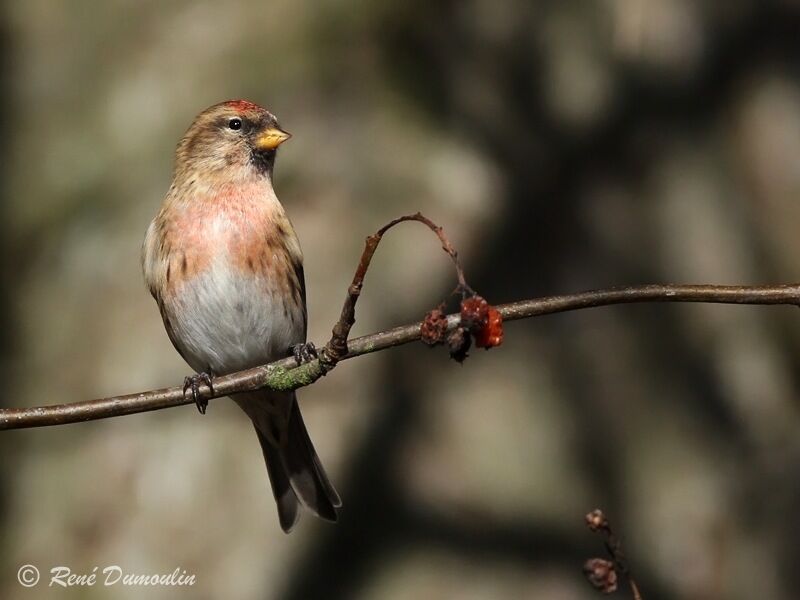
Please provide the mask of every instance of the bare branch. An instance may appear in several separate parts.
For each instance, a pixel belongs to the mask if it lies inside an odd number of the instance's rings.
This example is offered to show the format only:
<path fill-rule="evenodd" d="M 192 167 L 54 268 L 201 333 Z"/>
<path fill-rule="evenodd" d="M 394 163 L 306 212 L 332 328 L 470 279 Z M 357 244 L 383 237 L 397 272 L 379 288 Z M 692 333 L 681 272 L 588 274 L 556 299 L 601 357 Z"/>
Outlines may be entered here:
<path fill-rule="evenodd" d="M 800 284 L 767 286 L 677 285 L 666 284 L 615 288 L 525 300 L 496 307 L 505 321 L 515 320 L 587 308 L 628 303 L 659 302 L 690 302 L 761 305 L 800 305 Z M 0 429 L 14 429 L 65 424 L 145 412 L 193 403 L 192 399 L 184 396 L 182 387 L 172 387 L 142 393 L 56 405 L 26 408 L 0 409 Z M 203 394 L 209 399 L 261 388 L 280 390 L 296 389 L 311 384 L 324 374 L 325 370 L 317 359 L 298 367 L 293 358 L 286 358 L 270 364 L 214 379 L 214 394 Z M 409 343 L 420 339 L 421 321 L 350 340 L 343 360 Z M 447 317 L 448 329 L 452 330 L 459 324 L 459 314 L 452 314 Z"/>

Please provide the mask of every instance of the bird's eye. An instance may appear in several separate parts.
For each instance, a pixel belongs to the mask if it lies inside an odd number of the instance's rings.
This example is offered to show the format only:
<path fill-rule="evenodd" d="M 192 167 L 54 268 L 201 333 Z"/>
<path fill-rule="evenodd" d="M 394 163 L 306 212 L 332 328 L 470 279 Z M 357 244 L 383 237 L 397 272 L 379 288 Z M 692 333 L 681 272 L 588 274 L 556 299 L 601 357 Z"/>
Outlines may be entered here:
<path fill-rule="evenodd" d="M 232 130 L 240 130 L 242 126 L 242 122 L 241 119 L 237 118 L 232 118 L 228 123 L 228 127 Z"/>

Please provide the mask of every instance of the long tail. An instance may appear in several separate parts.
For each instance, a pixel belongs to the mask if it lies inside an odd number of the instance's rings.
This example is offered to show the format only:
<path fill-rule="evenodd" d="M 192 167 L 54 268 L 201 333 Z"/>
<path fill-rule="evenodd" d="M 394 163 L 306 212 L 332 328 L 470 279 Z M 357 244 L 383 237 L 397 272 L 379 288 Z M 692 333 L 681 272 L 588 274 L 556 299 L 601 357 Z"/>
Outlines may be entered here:
<path fill-rule="evenodd" d="M 341 507 L 341 499 L 328 478 L 311 442 L 296 400 L 292 394 L 288 425 L 285 442 L 275 446 L 257 425 L 256 430 L 262 449 L 278 510 L 279 519 L 282 529 L 288 534 L 299 519 L 299 503 L 324 520 L 337 521 L 337 508 Z"/>

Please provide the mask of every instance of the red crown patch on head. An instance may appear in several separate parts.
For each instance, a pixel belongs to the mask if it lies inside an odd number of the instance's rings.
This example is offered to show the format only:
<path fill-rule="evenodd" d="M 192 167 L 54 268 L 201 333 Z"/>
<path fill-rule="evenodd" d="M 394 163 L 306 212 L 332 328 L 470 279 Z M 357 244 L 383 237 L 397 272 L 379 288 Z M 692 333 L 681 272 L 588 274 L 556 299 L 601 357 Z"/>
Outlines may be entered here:
<path fill-rule="evenodd" d="M 238 100 L 231 100 L 224 103 L 225 105 L 238 110 L 244 111 L 263 110 L 260 106 L 247 100 L 240 99 Z"/>

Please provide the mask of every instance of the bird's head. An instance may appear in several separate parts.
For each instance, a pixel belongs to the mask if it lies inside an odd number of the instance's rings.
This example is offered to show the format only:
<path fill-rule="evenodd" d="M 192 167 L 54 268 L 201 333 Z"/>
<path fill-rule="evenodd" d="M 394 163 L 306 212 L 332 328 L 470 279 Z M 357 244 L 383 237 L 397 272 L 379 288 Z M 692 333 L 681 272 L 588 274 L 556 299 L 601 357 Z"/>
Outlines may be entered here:
<path fill-rule="evenodd" d="M 210 107 L 197 116 L 178 146 L 176 154 L 176 175 L 188 175 L 199 172 L 210 174 L 223 173 L 232 178 L 245 177 L 256 175 L 271 176 L 277 147 L 289 138 L 290 134 L 280 128 L 274 115 L 262 107 L 245 100 L 230 100 Z"/>

